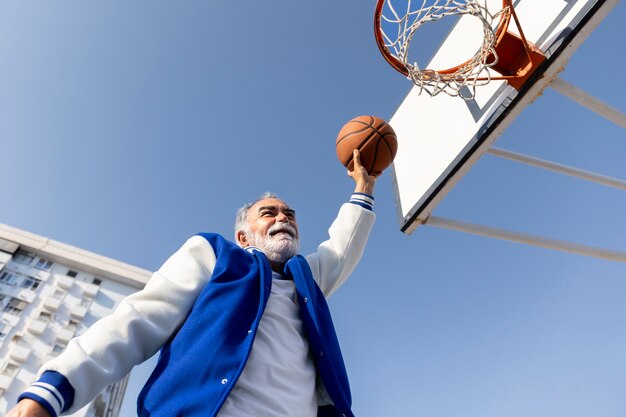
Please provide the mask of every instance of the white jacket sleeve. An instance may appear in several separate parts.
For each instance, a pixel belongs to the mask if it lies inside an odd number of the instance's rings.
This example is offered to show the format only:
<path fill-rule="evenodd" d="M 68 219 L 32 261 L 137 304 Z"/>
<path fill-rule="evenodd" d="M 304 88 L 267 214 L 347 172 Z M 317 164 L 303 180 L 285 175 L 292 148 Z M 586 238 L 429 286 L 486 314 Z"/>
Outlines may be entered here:
<path fill-rule="evenodd" d="M 105 386 L 122 378 L 136 365 L 146 360 L 156 353 L 184 321 L 197 297 L 209 280 L 216 262 L 214 251 L 206 239 L 200 236 L 193 236 L 155 272 L 144 289 L 125 298 L 112 314 L 98 321 L 83 334 L 69 342 L 66 350 L 56 358 L 43 365 L 39 372 L 39 376 L 46 371 L 55 371 L 66 377 L 74 389 L 74 401 L 67 413 L 72 413 L 91 401 Z"/>
<path fill-rule="evenodd" d="M 370 232 L 376 217 L 372 211 L 351 203 L 345 203 L 341 207 L 337 217 L 329 229 L 329 239 L 320 244 L 316 252 L 305 257 L 311 268 L 314 278 L 325 296 L 329 296 L 342 285 L 356 266 L 361 258 Z"/>

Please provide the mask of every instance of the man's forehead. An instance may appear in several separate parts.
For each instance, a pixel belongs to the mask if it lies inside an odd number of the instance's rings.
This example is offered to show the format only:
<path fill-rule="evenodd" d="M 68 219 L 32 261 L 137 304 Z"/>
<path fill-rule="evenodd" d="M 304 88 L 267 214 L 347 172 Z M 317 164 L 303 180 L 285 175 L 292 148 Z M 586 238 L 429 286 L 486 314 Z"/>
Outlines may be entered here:
<path fill-rule="evenodd" d="M 250 210 L 256 212 L 263 208 L 274 208 L 282 210 L 288 210 L 294 212 L 294 210 L 289 207 L 285 202 L 277 198 L 271 197 L 260 200 L 253 205 Z"/>

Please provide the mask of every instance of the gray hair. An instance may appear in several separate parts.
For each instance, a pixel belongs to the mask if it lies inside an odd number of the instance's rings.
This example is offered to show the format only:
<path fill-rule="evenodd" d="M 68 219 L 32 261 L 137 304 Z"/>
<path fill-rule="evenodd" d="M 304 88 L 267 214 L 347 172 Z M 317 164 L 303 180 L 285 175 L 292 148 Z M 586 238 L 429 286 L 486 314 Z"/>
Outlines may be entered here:
<path fill-rule="evenodd" d="M 260 201 L 264 199 L 271 198 L 280 198 L 274 193 L 269 191 L 264 193 L 255 200 L 247 203 L 241 207 L 237 210 L 234 228 L 235 236 L 235 242 L 237 242 L 237 233 L 240 231 L 248 232 L 247 216 L 250 208 Z"/>

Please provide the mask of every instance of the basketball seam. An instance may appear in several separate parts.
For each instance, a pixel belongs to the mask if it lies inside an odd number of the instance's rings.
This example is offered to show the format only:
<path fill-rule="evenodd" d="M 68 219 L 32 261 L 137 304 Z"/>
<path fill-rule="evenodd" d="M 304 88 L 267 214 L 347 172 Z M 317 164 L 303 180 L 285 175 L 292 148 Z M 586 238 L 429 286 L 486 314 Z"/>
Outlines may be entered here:
<path fill-rule="evenodd" d="M 381 142 L 380 140 L 376 142 L 375 150 L 374 154 L 372 158 L 370 169 L 366 170 L 369 174 L 373 174 L 374 165 L 375 165 L 378 153 L 379 147 Z M 378 133 L 378 135 L 382 138 L 380 139 L 384 139 L 383 136 Z"/>
<path fill-rule="evenodd" d="M 364 139 L 363 140 L 356 148 L 357 149 L 361 152 L 361 149 L 365 147 L 371 140 L 373 140 L 377 132 L 374 131 Z M 374 155 L 374 159 L 372 162 L 372 167 L 375 160 L 376 152 Z M 349 162 L 353 162 L 353 156 L 352 155 Z"/>
<path fill-rule="evenodd" d="M 347 134 L 343 137 L 337 141 L 336 145 L 338 145 L 346 139 L 347 139 L 354 135 L 359 134 L 360 134 L 366 131 L 366 129 L 362 130 L 356 131 L 354 131 Z"/>
<path fill-rule="evenodd" d="M 392 160 L 393 160 L 393 153 L 394 153 L 392 149 L 390 144 L 388 142 L 386 137 L 384 136 L 382 136 L 382 139 L 386 145 L 388 149 Z"/>
<path fill-rule="evenodd" d="M 372 128 L 372 126 L 365 124 L 365 127 L 362 129 L 354 131 L 350 131 L 352 132 L 346 134 L 342 137 L 336 142 L 336 145 L 338 145 L 344 140 L 350 137 L 350 136 L 364 132 L 368 130 L 367 127 Z"/>
<path fill-rule="evenodd" d="M 382 137 L 384 138 L 384 136 L 380 131 L 378 126 L 377 128 L 374 124 L 375 119 L 371 117 L 370 117 L 372 121 L 369 124 L 363 121 L 359 120 L 351 120 L 350 123 L 356 123 L 363 124 L 366 128 L 368 127 L 375 131 L 377 133 Z M 346 138 L 354 134 L 363 132 L 366 129 L 361 129 L 363 130 L 354 131 L 347 134 L 336 142 L 338 144 Z M 384 120 L 383 123 L 381 127 L 386 125 L 387 124 Z"/>

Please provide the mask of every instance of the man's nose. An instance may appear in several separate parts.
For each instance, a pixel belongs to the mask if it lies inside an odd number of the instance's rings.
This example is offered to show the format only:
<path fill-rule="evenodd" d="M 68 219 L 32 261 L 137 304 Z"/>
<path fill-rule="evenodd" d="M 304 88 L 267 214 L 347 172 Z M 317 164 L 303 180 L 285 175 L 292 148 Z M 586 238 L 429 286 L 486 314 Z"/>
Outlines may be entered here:
<path fill-rule="evenodd" d="M 289 220 L 288 216 L 284 213 L 280 212 L 276 217 L 276 221 L 283 222 L 283 223 L 287 223 Z"/>

